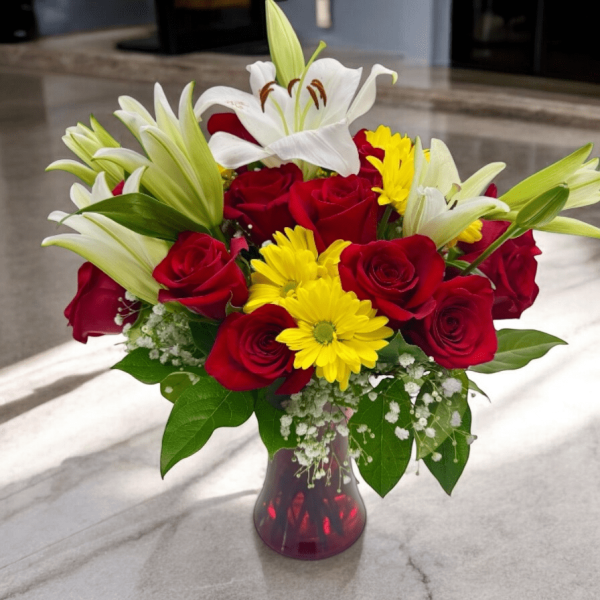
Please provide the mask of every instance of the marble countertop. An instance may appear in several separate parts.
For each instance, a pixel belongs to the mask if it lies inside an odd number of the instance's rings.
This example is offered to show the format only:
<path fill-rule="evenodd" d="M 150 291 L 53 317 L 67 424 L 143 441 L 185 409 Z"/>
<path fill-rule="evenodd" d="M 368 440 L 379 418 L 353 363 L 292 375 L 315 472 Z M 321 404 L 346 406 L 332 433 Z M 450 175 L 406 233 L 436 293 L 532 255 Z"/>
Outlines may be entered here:
<path fill-rule="evenodd" d="M 381 77 L 378 83 L 377 101 L 379 105 L 428 107 L 445 112 L 519 119 L 534 122 L 600 129 L 600 104 L 598 84 L 443 67 L 428 67 L 411 63 L 395 55 L 333 47 L 327 49 L 324 55 L 339 59 L 347 66 L 369 68 L 376 62 L 398 71 L 398 83 L 393 86 L 388 78 Z M 150 53 L 117 50 L 116 44 L 124 39 L 146 37 L 154 31 L 154 27 L 136 26 L 45 37 L 24 43 L 0 44 L 0 66 L 36 71 L 110 78 L 130 81 L 184 83 L 195 80 L 202 89 L 217 85 L 228 85 L 244 90 L 248 89 L 247 64 L 268 57 L 235 55 L 216 52 L 200 52 L 167 56 Z M 307 45 L 304 53 L 309 57 L 315 48 Z"/>
<path fill-rule="evenodd" d="M 240 428 L 217 431 L 202 452 L 180 464 L 162 482 L 158 469 L 161 434 L 171 406 L 154 388 L 142 385 L 120 372 L 107 370 L 123 353 L 112 337 L 97 339 L 84 346 L 71 342 L 0 371 L 0 600 L 140 599 L 291 599 L 337 598 L 435 600 L 560 600 L 593 600 L 600 590 L 600 456 L 600 378 L 598 342 L 600 338 L 600 251 L 596 241 L 540 234 L 540 298 L 519 323 L 507 322 L 506 326 L 540 328 L 570 341 L 524 370 L 477 378 L 492 399 L 492 404 L 480 398 L 473 400 L 473 430 L 479 437 L 472 448 L 470 462 L 450 499 L 424 467 L 418 477 L 414 468 L 382 502 L 363 482 L 360 487 L 369 513 L 366 531 L 358 543 L 343 554 L 314 564 L 280 557 L 262 544 L 253 530 L 252 509 L 265 473 L 267 457 L 252 419 Z"/>

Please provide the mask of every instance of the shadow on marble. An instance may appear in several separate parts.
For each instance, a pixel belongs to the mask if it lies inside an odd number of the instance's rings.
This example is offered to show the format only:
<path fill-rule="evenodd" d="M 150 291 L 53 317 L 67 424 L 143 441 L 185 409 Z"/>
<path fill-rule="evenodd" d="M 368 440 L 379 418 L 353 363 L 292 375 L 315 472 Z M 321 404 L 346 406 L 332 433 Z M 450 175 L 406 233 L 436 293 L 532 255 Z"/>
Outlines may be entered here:
<path fill-rule="evenodd" d="M 85 383 L 105 372 L 105 368 L 94 372 L 81 375 L 77 374 L 65 377 L 44 387 L 35 389 L 35 391 L 15 401 L 0 406 L 0 425 L 47 402 L 51 401 L 58 396 L 75 390 Z"/>

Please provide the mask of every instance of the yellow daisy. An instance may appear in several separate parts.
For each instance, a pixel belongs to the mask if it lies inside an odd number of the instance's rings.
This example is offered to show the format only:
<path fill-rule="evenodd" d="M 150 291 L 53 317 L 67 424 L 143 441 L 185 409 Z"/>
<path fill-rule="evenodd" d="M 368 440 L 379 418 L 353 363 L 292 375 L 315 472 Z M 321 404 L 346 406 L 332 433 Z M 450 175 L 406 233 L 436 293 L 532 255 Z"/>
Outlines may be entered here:
<path fill-rule="evenodd" d="M 368 157 L 369 162 L 380 172 L 383 181 L 382 188 L 374 187 L 373 191 L 380 193 L 378 201 L 380 205 L 392 204 L 395 210 L 400 214 L 404 214 L 406 207 L 406 202 L 414 175 L 414 147 L 411 139 L 407 136 L 402 137 L 399 133 L 391 134 L 390 128 L 380 125 L 375 132 L 368 131 L 366 135 L 367 141 L 375 147 L 385 150 L 385 155 L 383 161 L 373 156 Z"/>
<path fill-rule="evenodd" d="M 448 243 L 448 247 L 454 247 L 457 242 L 465 242 L 471 244 L 480 241 L 482 238 L 482 220 L 477 220 L 472 223 L 455 238 L 455 239 Z"/>
<path fill-rule="evenodd" d="M 318 264 L 310 250 L 303 250 L 296 252 L 289 248 L 270 245 L 260 250 L 264 260 L 252 260 L 251 264 L 255 271 L 251 276 L 251 285 L 249 291 L 249 298 L 244 307 L 244 312 L 249 313 L 266 304 L 285 305 L 287 299 L 295 296 L 299 286 L 303 286 L 317 279 Z"/>
<path fill-rule="evenodd" d="M 339 278 L 338 268 L 341 252 L 352 243 L 338 239 L 319 255 L 315 244 L 313 231 L 297 226 L 293 229 L 285 228 L 284 232 L 275 232 L 273 236 L 276 243 L 266 246 L 260 250 L 264 260 L 253 260 L 251 264 L 255 271 L 251 276 L 251 286 L 249 290 L 249 299 L 244 308 L 244 312 L 249 313 L 266 304 L 285 305 L 288 298 L 295 297 L 298 287 L 305 287 L 317 279 L 323 277 Z"/>
<path fill-rule="evenodd" d="M 351 372 L 359 373 L 362 365 L 368 368 L 374 368 L 378 357 L 377 351 L 389 344 L 385 339 L 393 334 L 393 330 L 385 326 L 388 321 L 387 317 L 377 315 L 369 300 L 359 300 L 353 292 L 345 292 L 337 279 L 324 278 L 316 281 L 308 288 L 298 288 L 296 298 L 289 298 L 286 303 L 286 309 L 297 321 L 299 327 L 286 329 L 279 334 L 276 340 L 285 343 L 292 350 L 296 352 L 294 368 L 308 369 L 315 364 L 317 376 L 323 377 L 330 382 L 339 381 L 341 391 L 347 389 Z"/>
<path fill-rule="evenodd" d="M 394 148 L 398 148 L 402 146 L 406 137 L 403 138 L 399 133 L 392 134 L 390 128 L 381 124 L 376 131 L 366 131 L 365 138 L 374 147 L 386 150 Z"/>

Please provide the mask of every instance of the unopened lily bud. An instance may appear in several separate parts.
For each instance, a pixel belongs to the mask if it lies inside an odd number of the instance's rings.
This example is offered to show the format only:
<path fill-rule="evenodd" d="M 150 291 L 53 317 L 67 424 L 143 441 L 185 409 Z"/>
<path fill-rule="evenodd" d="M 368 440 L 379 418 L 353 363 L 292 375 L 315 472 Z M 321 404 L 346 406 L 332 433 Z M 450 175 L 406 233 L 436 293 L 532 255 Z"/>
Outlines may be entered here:
<path fill-rule="evenodd" d="M 569 197 L 569 189 L 567 185 L 561 184 L 541 194 L 530 201 L 520 209 L 516 217 L 516 224 L 521 228 L 526 229 L 539 228 L 545 226 L 558 216 L 561 211 L 564 207 Z"/>
<path fill-rule="evenodd" d="M 266 0 L 267 32 L 271 57 L 276 69 L 277 79 L 280 85 L 287 87 L 290 81 L 300 77 L 305 67 L 304 57 L 300 43 L 289 21 L 282 10 L 275 4 L 274 0 Z"/>

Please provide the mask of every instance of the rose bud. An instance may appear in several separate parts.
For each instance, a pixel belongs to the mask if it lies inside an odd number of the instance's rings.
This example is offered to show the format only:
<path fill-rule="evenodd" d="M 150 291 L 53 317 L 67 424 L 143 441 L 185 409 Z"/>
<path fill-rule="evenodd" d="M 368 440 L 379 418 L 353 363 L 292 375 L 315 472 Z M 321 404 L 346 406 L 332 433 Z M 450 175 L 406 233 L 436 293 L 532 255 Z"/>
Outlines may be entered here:
<path fill-rule="evenodd" d="M 360 244 L 365 244 L 376 239 L 378 206 L 376 193 L 371 190 L 372 185 L 369 180 L 353 175 L 346 177 L 336 176 L 323 179 L 317 179 L 293 185 L 290 191 L 289 205 L 292 216 L 298 224 L 313 231 L 318 252 L 322 252 L 336 240 L 341 239 Z"/>
<path fill-rule="evenodd" d="M 379 313 L 388 317 L 390 327 L 398 329 L 401 323 L 413 318 L 422 319 L 434 309 L 435 305 L 433 294 L 443 279 L 445 264 L 431 239 L 421 235 L 386 241 L 375 241 L 365 245 L 354 244 L 343 250 L 338 267 L 343 289 L 355 292 L 360 300 L 370 300 Z"/>
<path fill-rule="evenodd" d="M 64 314 L 73 330 L 73 338 L 82 343 L 87 343 L 88 337 L 95 337 L 110 334 L 117 334 L 122 332 L 124 325 L 131 324 L 135 322 L 140 304 L 136 303 L 129 305 L 123 301 L 126 290 L 92 263 L 86 261 L 78 270 L 78 289 L 76 295 L 66 308 Z M 115 319 L 119 314 L 123 318 L 118 325 Z"/>
<path fill-rule="evenodd" d="M 448 369 L 465 368 L 492 360 L 497 349 L 497 339 L 491 314 L 493 299 L 492 288 L 487 278 L 479 276 L 469 276 L 455 278 L 441 283 L 434 294 L 436 305 L 435 309 L 421 321 L 414 320 L 409 323 L 407 330 L 403 332 L 410 341 L 420 347 L 427 355 L 432 356 L 437 363 Z"/>
<path fill-rule="evenodd" d="M 286 378 L 276 393 L 289 395 L 301 391 L 311 378 L 314 368 L 305 370 L 293 368 L 295 353 L 288 348 L 286 344 L 274 340 L 285 329 L 297 327 L 295 321 L 284 308 L 274 305 L 264 305 L 250 314 L 233 313 L 228 316 L 219 328 L 215 343 L 205 363 L 206 372 L 228 389 L 235 391 L 246 391 L 266 387 L 279 378 Z"/>
<path fill-rule="evenodd" d="M 153 277 L 168 289 L 159 291 L 159 303 L 176 301 L 187 307 L 192 311 L 215 320 L 223 320 L 226 315 L 225 310 L 229 301 L 234 306 L 242 306 L 247 300 L 248 292 L 244 275 L 235 262 L 235 258 L 240 250 L 248 247 L 244 238 L 233 238 L 231 244 L 231 254 L 223 243 L 204 233 L 190 232 L 179 233 L 177 240 L 161 263 L 154 268 Z"/>
<path fill-rule="evenodd" d="M 265 168 L 258 171 L 248 171 L 239 175 L 234 179 L 224 197 L 224 218 L 237 220 L 246 228 L 253 242 L 258 245 L 271 238 L 274 231 L 283 231 L 285 227 L 294 227 L 295 222 L 290 213 L 288 206 L 289 196 L 287 192 L 294 183 L 302 180 L 302 172 L 294 163 L 289 163 L 277 168 Z"/>
<path fill-rule="evenodd" d="M 535 256 L 540 255 L 541 251 L 536 245 L 532 231 L 528 231 L 520 237 L 508 240 L 479 265 L 479 269 L 488 276 L 495 286 L 492 315 L 494 319 L 502 319 L 519 318 L 524 310 L 531 306 L 537 297 L 539 288 L 535 282 L 537 267 Z M 502 221 L 483 221 L 482 234 L 482 240 L 473 244 L 459 243 L 459 247 L 466 253 L 459 258 L 469 263 L 474 261 L 487 247 L 507 230 L 511 223 Z"/>

